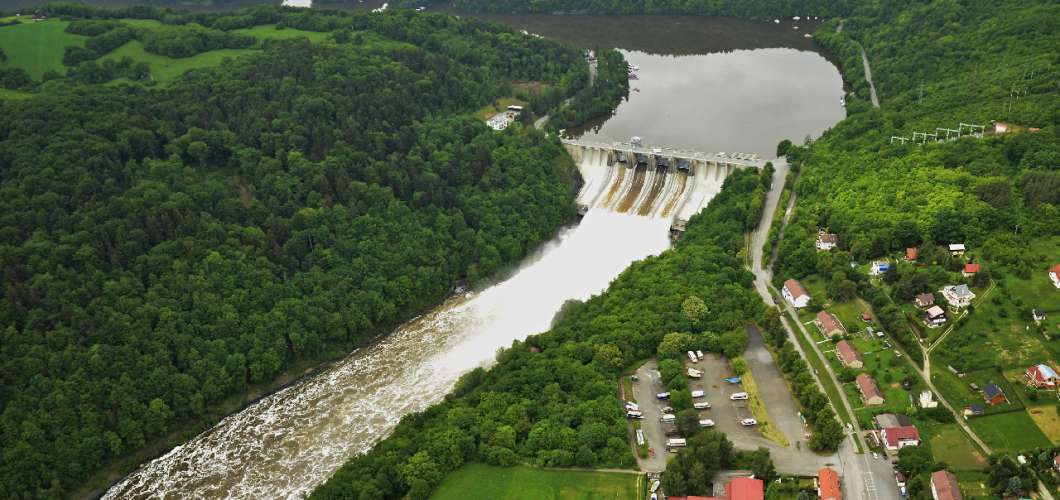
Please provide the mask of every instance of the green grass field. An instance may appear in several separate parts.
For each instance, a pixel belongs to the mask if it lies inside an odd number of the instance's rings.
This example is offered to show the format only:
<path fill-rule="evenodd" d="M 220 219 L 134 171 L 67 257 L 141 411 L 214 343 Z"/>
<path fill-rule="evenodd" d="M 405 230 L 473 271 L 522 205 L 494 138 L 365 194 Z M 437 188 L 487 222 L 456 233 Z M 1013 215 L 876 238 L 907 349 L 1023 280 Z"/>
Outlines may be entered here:
<path fill-rule="evenodd" d="M 8 57 L 6 62 L 0 63 L 0 67 L 17 67 L 25 69 L 33 80 L 39 81 L 45 72 L 51 70 L 65 74 L 65 67 L 61 64 L 65 47 L 71 45 L 83 45 L 86 37 L 65 33 L 68 22 L 56 20 L 49 20 L 37 23 L 29 22 L 0 27 L 0 46 Z"/>
<path fill-rule="evenodd" d="M 641 480 L 641 475 L 610 472 L 555 470 L 541 469 L 522 466 L 507 468 L 478 464 L 469 464 L 449 475 L 430 498 L 437 500 L 490 499 L 503 500 L 582 500 L 598 499 L 631 500 L 638 498 L 638 484 Z"/>
<path fill-rule="evenodd" d="M 951 424 L 932 426 L 924 431 L 927 439 L 930 443 L 935 460 L 944 462 L 955 470 L 961 470 L 978 471 L 987 466 L 987 459 L 973 445 L 957 425 Z"/>
<path fill-rule="evenodd" d="M 1051 442 L 1039 428 L 1025 411 L 1007 413 L 974 418 L 969 420 L 969 424 L 978 436 L 995 452 L 1017 453 L 1034 448 L 1051 446 Z"/>
<path fill-rule="evenodd" d="M 134 40 L 121 46 L 104 56 L 101 60 L 111 59 L 119 60 L 125 57 L 129 57 L 136 61 L 147 62 L 151 70 L 151 77 L 162 86 L 167 85 L 188 70 L 219 65 L 225 58 L 241 56 L 257 52 L 255 49 L 224 49 L 206 52 L 185 58 L 173 58 L 149 53 L 145 51 L 140 41 Z"/>
<path fill-rule="evenodd" d="M 253 36 L 260 41 L 267 39 L 286 39 L 304 37 L 313 42 L 321 42 L 327 40 L 330 34 L 329 32 L 324 32 L 308 31 L 291 28 L 277 29 L 275 25 L 262 25 L 254 27 L 235 30 L 231 32 Z"/>
<path fill-rule="evenodd" d="M 1043 406 L 1036 406 L 1028 408 L 1029 415 L 1046 436 L 1055 444 L 1060 442 L 1060 415 L 1058 415 L 1058 408 L 1054 405 L 1045 405 Z"/>

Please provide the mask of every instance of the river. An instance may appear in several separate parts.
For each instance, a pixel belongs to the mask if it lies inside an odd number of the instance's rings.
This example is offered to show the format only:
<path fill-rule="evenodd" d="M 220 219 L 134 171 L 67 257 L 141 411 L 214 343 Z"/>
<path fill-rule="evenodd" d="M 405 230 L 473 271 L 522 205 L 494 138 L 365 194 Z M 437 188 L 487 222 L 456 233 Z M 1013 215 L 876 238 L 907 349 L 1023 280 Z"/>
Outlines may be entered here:
<path fill-rule="evenodd" d="M 666 197 L 639 196 L 630 181 L 614 180 L 631 203 L 603 203 L 592 208 L 579 223 L 566 227 L 523 262 L 519 269 L 498 284 L 452 299 L 402 326 L 377 343 L 356 351 L 335 365 L 259 401 L 124 478 L 106 493 L 105 499 L 190 498 L 301 498 L 326 479 L 350 457 L 365 451 L 391 432 L 402 416 L 439 402 L 464 372 L 491 364 L 498 349 L 546 329 L 565 300 L 587 298 L 601 291 L 631 263 L 669 248 L 670 211 Z M 587 46 L 618 46 L 640 70 L 633 91 L 612 116 L 576 133 L 599 140 L 626 140 L 639 134 L 648 145 L 759 153 L 767 158 L 780 140 L 816 136 L 844 116 L 839 101 L 843 89 L 838 71 L 793 26 L 718 19 L 652 17 L 518 16 L 498 19 L 523 29 Z M 723 174 L 712 180 L 719 187 Z"/>

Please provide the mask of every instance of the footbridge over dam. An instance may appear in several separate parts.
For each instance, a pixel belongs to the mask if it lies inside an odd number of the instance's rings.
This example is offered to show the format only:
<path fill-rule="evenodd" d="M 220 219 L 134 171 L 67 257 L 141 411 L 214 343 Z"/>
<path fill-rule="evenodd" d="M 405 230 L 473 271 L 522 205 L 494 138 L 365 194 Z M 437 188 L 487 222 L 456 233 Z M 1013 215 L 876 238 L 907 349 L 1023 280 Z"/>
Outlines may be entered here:
<path fill-rule="evenodd" d="M 671 230 L 677 236 L 683 231 L 689 219 L 707 205 L 720 190 L 726 177 L 739 168 L 764 168 L 766 161 L 757 159 L 757 155 L 742 155 L 702 152 L 669 148 L 648 147 L 630 143 L 607 143 L 565 139 L 563 143 L 579 169 L 584 182 L 577 199 L 580 213 L 584 214 L 593 208 L 598 208 L 643 216 L 665 218 L 671 220 Z"/>

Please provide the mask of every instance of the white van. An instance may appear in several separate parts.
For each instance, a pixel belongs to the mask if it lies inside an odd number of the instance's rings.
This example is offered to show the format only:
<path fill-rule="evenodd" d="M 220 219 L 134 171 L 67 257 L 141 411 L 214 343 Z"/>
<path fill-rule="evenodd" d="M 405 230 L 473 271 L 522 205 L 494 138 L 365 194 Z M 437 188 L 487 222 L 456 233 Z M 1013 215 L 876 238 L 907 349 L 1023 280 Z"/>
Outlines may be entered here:
<path fill-rule="evenodd" d="M 747 400 L 749 399 L 749 395 L 745 392 L 739 392 L 732 394 L 730 397 L 731 400 Z"/>
<path fill-rule="evenodd" d="M 705 397 L 705 391 L 701 390 L 693 390 L 695 391 L 691 391 L 691 397 L 694 398 L 698 398 Z"/>
<path fill-rule="evenodd" d="M 715 424 L 713 420 L 709 419 L 701 419 L 703 420 L 699 420 L 699 426 L 702 427 L 713 427 Z"/>

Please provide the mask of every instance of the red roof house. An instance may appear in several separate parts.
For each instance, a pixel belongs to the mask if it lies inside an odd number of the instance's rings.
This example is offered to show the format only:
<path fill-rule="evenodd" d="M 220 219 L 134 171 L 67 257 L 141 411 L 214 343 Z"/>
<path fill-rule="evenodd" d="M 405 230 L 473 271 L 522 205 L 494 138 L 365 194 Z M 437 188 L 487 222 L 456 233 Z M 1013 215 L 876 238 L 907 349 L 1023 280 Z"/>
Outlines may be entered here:
<path fill-rule="evenodd" d="M 966 263 L 962 273 L 964 277 L 969 277 L 973 276 L 979 272 L 981 268 L 980 263 Z"/>
<path fill-rule="evenodd" d="M 952 473 L 943 470 L 932 473 L 931 478 L 931 489 L 933 500 L 963 500 L 956 478 Z"/>
<path fill-rule="evenodd" d="M 845 329 L 837 317 L 830 313 L 823 311 L 817 312 L 816 321 L 817 325 L 826 336 L 830 336 L 836 334 L 841 334 L 845 333 Z"/>
<path fill-rule="evenodd" d="M 841 494 L 839 477 L 836 471 L 830 468 L 826 467 L 819 470 L 817 481 L 817 494 L 823 500 L 841 500 L 842 496 Z"/>
<path fill-rule="evenodd" d="M 861 373 L 856 376 L 855 381 L 862 399 L 866 406 L 882 405 L 886 401 L 875 380 L 869 374 Z"/>
<path fill-rule="evenodd" d="M 861 355 L 852 344 L 845 340 L 841 340 L 836 344 L 837 354 L 841 363 L 848 367 L 858 369 L 863 367 L 863 361 Z"/>
<path fill-rule="evenodd" d="M 1060 378 L 1055 370 L 1050 366 L 1043 364 L 1038 364 L 1028 368 L 1025 375 L 1029 384 L 1039 388 L 1055 388 L 1060 382 Z"/>
<path fill-rule="evenodd" d="M 798 281 L 794 279 L 789 279 L 784 282 L 782 290 L 782 294 L 784 298 L 792 307 L 799 308 L 806 307 L 808 304 L 811 298 L 810 296 L 802 284 Z"/>
<path fill-rule="evenodd" d="M 890 450 L 898 450 L 907 446 L 919 446 L 920 438 L 917 428 L 911 425 L 909 426 L 904 426 L 885 428 L 881 432 L 886 448 Z"/>
<path fill-rule="evenodd" d="M 764 500 L 764 485 L 763 480 L 746 477 L 739 477 L 731 480 L 725 487 L 726 500 Z"/>
<path fill-rule="evenodd" d="M 916 261 L 918 254 L 918 249 L 915 247 L 910 247 L 906 249 L 906 260 L 911 261 Z"/>
<path fill-rule="evenodd" d="M 1049 276 L 1051 280 L 1056 288 L 1060 288 L 1060 264 L 1056 264 L 1051 267 L 1049 271 Z"/>

